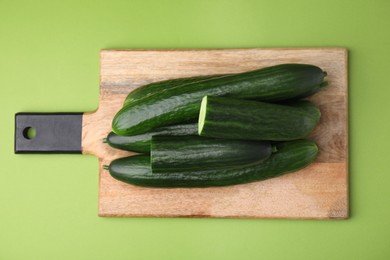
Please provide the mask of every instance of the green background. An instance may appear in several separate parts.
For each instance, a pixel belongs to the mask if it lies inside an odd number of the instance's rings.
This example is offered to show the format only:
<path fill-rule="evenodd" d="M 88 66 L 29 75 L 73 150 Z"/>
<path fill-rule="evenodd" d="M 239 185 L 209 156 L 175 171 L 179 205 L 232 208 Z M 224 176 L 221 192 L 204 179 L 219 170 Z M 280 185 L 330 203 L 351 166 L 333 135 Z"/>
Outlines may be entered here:
<path fill-rule="evenodd" d="M 390 190 L 389 157 L 387 148 L 390 125 L 388 113 L 389 93 L 390 2 L 385 0 L 357 1 L 312 1 L 308 0 L 280 1 L 217 0 L 167 1 L 130 0 L 126 1 L 85 1 L 81 0 L 61 1 L 46 0 L 34 1 L 0 0 L 0 259 L 252 259 L 390 259 Z M 324 221 L 306 220 L 192 219 L 162 218 L 101 218 L 97 217 L 98 193 L 98 164 L 96 157 L 76 155 L 13 155 L 14 113 L 22 111 L 38 111 L 43 112 L 94 111 L 98 105 L 99 85 L 99 50 L 105 48 L 231 48 L 254 47 L 323 47 L 345 47 L 349 49 L 350 151 L 351 216 L 349 220 Z"/>

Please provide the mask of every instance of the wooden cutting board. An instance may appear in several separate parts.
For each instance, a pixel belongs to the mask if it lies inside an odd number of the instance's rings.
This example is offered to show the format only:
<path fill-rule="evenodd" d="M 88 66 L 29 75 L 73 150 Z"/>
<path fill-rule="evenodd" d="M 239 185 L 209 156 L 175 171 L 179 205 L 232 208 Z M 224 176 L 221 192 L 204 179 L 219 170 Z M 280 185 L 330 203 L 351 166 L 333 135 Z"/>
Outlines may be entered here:
<path fill-rule="evenodd" d="M 340 48 L 318 48 L 314 49 L 227 49 L 205 50 L 101 50 L 100 101 L 98 109 L 93 112 L 81 114 L 82 129 L 81 137 L 81 150 L 83 154 L 93 154 L 99 158 L 99 216 L 130 217 L 138 216 L 153 217 L 206 217 L 229 218 L 283 218 L 306 219 L 344 219 L 348 217 L 348 139 L 347 50 Z M 326 88 L 310 98 L 320 108 L 322 115 L 320 123 L 309 138 L 316 141 L 319 147 L 319 155 L 316 161 L 305 169 L 276 178 L 258 182 L 227 187 L 209 188 L 180 188 L 170 189 L 137 187 L 114 180 L 107 171 L 101 167 L 116 158 L 133 155 L 133 153 L 116 150 L 103 143 L 102 139 L 110 132 L 111 122 L 116 112 L 120 109 L 127 94 L 138 87 L 152 82 L 175 78 L 214 74 L 237 73 L 282 63 L 304 63 L 317 65 L 328 73 L 326 80 L 330 83 Z"/>
<path fill-rule="evenodd" d="M 83 114 L 82 133 L 82 153 L 96 155 L 99 159 L 100 178 L 99 187 L 99 216 L 197 217 L 262 218 L 329 219 L 343 219 L 348 217 L 348 139 L 347 50 L 340 48 L 320 48 L 316 49 L 227 49 L 205 50 L 101 50 L 100 102 L 97 111 Z M 117 181 L 110 176 L 108 172 L 102 169 L 103 164 L 109 164 L 111 160 L 134 154 L 116 150 L 101 142 L 110 130 L 112 117 L 119 110 L 128 93 L 141 85 L 168 79 L 201 75 L 231 73 L 241 72 L 283 63 L 305 63 L 317 65 L 327 72 L 328 88 L 309 98 L 318 105 L 322 113 L 321 121 L 309 139 L 315 140 L 319 147 L 319 155 L 315 163 L 300 171 L 261 182 L 218 188 L 180 188 L 170 189 L 137 187 Z"/>

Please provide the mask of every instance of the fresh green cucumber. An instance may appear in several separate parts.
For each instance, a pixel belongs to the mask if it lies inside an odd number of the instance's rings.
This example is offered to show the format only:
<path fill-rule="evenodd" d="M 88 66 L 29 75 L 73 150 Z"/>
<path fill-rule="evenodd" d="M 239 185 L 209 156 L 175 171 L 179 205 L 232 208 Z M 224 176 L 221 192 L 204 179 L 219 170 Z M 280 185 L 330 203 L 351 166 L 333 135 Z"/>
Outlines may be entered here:
<path fill-rule="evenodd" d="M 326 73 L 316 66 L 303 64 L 283 64 L 256 70 L 222 77 L 173 87 L 161 92 L 157 95 L 153 95 L 127 105 L 122 108 L 115 116 L 112 123 L 112 128 L 115 133 L 121 135 L 134 135 L 144 133 L 161 126 L 175 124 L 192 119 L 197 118 L 199 111 L 202 97 L 207 95 L 212 96 L 228 96 L 245 99 L 253 99 L 267 101 L 277 101 L 295 98 L 319 89 Z"/>
<path fill-rule="evenodd" d="M 263 180 L 279 176 L 286 173 L 296 171 L 307 166 L 315 160 L 318 152 L 318 148 L 314 142 L 307 140 L 297 140 L 295 141 L 285 142 L 277 144 L 277 151 L 270 156 L 267 160 L 236 168 L 218 169 L 205 171 L 185 172 L 179 172 L 168 174 L 164 174 L 152 173 L 150 162 L 150 156 L 144 155 L 139 155 L 113 160 L 109 166 L 103 166 L 108 169 L 112 177 L 120 181 L 134 185 L 150 187 L 165 187 L 169 188 L 178 187 L 200 187 L 223 186 L 241 184 Z"/>
<path fill-rule="evenodd" d="M 284 105 L 222 97 L 215 97 L 207 96 L 202 99 L 199 117 L 198 132 L 200 136 L 231 139 L 257 140 L 284 141 L 301 139 L 310 134 L 319 121 L 321 114 L 319 109 L 312 103 L 306 100 L 296 101 L 290 105 Z"/>
<path fill-rule="evenodd" d="M 158 95 L 162 91 L 164 91 L 169 88 L 175 87 L 181 85 L 193 83 L 220 77 L 228 75 L 226 74 L 219 74 L 215 75 L 211 75 L 191 77 L 184 78 L 172 79 L 161 81 L 151 83 L 140 87 L 136 89 L 129 93 L 124 102 L 124 106 L 133 102 L 137 102 L 141 99 L 154 95 Z"/>
<path fill-rule="evenodd" d="M 153 173 L 170 173 L 180 171 L 209 170 L 213 169 L 235 167 L 261 161 L 266 159 L 272 154 L 272 145 L 268 142 L 254 141 L 234 140 L 207 138 L 196 136 L 153 136 L 151 143 L 151 165 Z"/>
<path fill-rule="evenodd" d="M 111 132 L 108 135 L 103 141 L 111 146 L 111 147 L 119 149 L 124 150 L 142 153 L 150 153 L 150 148 L 152 136 L 160 135 L 169 136 L 180 136 L 193 135 L 197 136 L 198 132 L 197 131 L 198 123 L 186 123 L 188 124 L 174 125 L 161 127 L 152 131 L 143 134 L 131 136 L 121 136 Z"/>

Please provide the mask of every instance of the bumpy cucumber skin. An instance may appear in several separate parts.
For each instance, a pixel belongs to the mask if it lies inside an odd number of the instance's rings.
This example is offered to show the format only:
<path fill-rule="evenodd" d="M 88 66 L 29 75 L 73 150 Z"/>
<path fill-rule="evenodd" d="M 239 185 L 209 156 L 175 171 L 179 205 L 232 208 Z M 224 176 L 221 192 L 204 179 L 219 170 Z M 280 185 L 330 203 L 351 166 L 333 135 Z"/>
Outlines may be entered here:
<path fill-rule="evenodd" d="M 165 91 L 166 89 L 182 85 L 187 84 L 198 82 L 205 80 L 226 76 L 228 74 L 219 74 L 215 75 L 200 76 L 183 78 L 173 79 L 156 82 L 151 83 L 140 87 L 129 93 L 124 102 L 123 106 L 130 104 L 134 102 L 138 102 L 142 99 L 154 95 L 158 95 L 161 91 Z"/>
<path fill-rule="evenodd" d="M 180 137 L 172 136 L 153 136 L 151 143 L 151 165 L 153 173 L 170 173 L 179 171 L 193 171 L 198 169 L 207 170 L 213 169 L 235 167 L 265 160 L 272 154 L 272 145 L 268 142 L 217 139 L 213 138 L 207 138 L 196 136 L 184 136 Z"/>
<path fill-rule="evenodd" d="M 121 135 L 133 135 L 147 132 L 154 128 L 166 125 L 175 124 L 192 119 L 197 118 L 202 97 L 207 95 L 212 96 L 228 96 L 245 99 L 253 99 L 265 101 L 277 101 L 296 98 L 312 92 L 318 88 L 327 74 L 316 66 L 303 64 L 282 64 L 253 71 L 226 76 L 219 78 L 202 81 L 170 88 L 157 94 L 142 99 L 138 102 L 134 102 L 123 107 L 115 116 L 112 123 L 112 128 L 115 133 Z"/>
<path fill-rule="evenodd" d="M 308 140 L 295 140 L 295 141 L 279 143 L 277 146 L 277 152 L 273 153 L 270 158 L 262 162 L 235 168 L 210 170 L 208 171 L 186 172 L 181 172 L 166 174 L 160 174 L 152 173 L 150 162 L 150 156 L 144 155 L 140 155 L 118 159 L 112 162 L 108 168 L 112 177 L 120 181 L 138 186 L 166 188 L 198 188 L 218 186 L 226 186 L 254 182 L 276 177 L 287 173 L 296 171 L 307 166 L 316 159 L 318 151 L 317 145 L 313 142 Z"/>
<path fill-rule="evenodd" d="M 197 135 L 198 133 L 197 126 L 199 125 L 196 123 L 187 123 L 189 124 L 184 124 L 161 127 L 153 131 L 138 135 L 130 136 L 121 136 L 114 133 L 110 132 L 105 140 L 105 142 L 109 144 L 113 148 L 141 153 L 150 153 L 151 141 L 152 137 L 160 135 L 169 136 L 178 136 Z"/>
<path fill-rule="evenodd" d="M 320 110 L 312 103 L 306 100 L 296 101 L 287 105 L 274 104 L 256 101 L 244 100 L 221 97 L 204 97 L 206 104 L 204 111 L 205 115 L 198 118 L 204 118 L 203 122 L 199 122 L 199 135 L 209 137 L 231 139 L 256 140 L 283 141 L 287 141 L 305 138 L 310 134 L 318 123 L 321 115 Z"/>

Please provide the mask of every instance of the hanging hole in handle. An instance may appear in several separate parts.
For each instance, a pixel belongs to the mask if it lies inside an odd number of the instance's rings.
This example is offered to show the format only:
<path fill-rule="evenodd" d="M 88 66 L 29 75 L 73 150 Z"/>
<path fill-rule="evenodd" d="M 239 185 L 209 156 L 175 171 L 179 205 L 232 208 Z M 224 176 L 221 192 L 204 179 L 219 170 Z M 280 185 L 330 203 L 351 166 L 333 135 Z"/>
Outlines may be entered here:
<path fill-rule="evenodd" d="M 35 138 L 36 134 L 36 129 L 32 127 L 27 127 L 23 130 L 23 134 L 24 138 L 29 139 L 27 140 L 31 140 Z"/>

